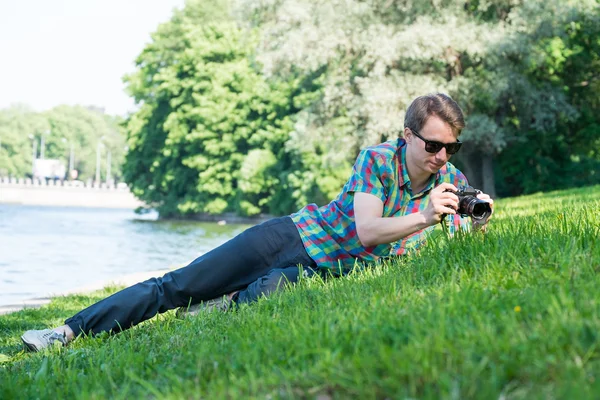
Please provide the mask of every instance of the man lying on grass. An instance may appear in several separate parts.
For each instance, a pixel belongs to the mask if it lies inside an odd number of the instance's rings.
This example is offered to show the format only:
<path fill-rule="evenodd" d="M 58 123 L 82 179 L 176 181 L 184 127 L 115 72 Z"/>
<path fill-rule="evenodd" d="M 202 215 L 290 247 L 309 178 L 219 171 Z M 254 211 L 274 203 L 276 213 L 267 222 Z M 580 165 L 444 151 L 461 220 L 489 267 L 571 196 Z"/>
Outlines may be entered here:
<path fill-rule="evenodd" d="M 406 254 L 423 244 L 428 234 L 441 222 L 447 225 L 451 234 L 460 229 L 481 228 L 477 223 L 457 214 L 458 198 L 454 192 L 468 185 L 465 176 L 447 160 L 462 147 L 458 137 L 465 125 L 462 111 L 456 102 L 443 93 L 417 97 L 408 108 L 405 116 L 403 137 L 367 148 L 360 152 L 349 179 L 336 199 L 321 208 L 312 203 L 291 215 L 270 220 L 249 229 L 217 248 L 199 257 L 185 267 L 127 288 L 85 309 L 65 321 L 65 325 L 52 329 L 26 331 L 21 339 L 30 350 L 39 351 L 58 341 L 65 345 L 79 335 L 86 333 L 94 335 L 106 331 L 115 333 L 129 328 L 160 313 L 179 307 L 189 313 L 191 307 L 228 309 L 232 304 L 252 302 L 278 289 L 283 282 L 296 283 L 301 272 L 306 276 L 325 272 L 343 276 L 358 263 L 372 263 L 383 257 Z M 493 203 L 488 195 L 481 193 L 477 198 Z"/>

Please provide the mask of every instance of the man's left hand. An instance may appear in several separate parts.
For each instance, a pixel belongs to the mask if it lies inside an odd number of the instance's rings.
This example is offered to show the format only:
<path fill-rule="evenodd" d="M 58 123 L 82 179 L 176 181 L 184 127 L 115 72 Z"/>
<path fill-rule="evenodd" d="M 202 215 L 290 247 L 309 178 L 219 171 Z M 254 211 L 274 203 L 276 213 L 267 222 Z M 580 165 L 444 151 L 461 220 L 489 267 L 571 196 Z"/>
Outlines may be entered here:
<path fill-rule="evenodd" d="M 491 214 L 489 218 L 487 218 L 485 222 L 481 224 L 474 220 L 472 220 L 473 227 L 475 231 L 480 231 L 485 232 L 487 228 L 487 225 L 492 216 L 493 214 L 493 206 L 494 202 L 492 198 L 487 194 L 483 193 L 479 193 L 477 196 L 478 199 L 486 201 L 489 203 L 492 210 L 492 215 Z"/>

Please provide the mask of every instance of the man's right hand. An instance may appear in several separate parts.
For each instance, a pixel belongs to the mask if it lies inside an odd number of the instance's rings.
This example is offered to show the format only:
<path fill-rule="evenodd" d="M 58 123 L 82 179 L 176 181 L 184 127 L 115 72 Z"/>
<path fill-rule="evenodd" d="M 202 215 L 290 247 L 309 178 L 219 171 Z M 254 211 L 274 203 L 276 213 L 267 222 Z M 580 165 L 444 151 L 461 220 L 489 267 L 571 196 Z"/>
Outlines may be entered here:
<path fill-rule="evenodd" d="M 432 226 L 441 222 L 444 215 L 448 214 L 455 215 L 458 208 L 458 197 L 454 194 L 458 189 L 453 185 L 449 183 L 442 183 L 432 190 L 429 196 L 430 197 L 428 206 L 421 212 L 425 217 L 428 226 Z"/>

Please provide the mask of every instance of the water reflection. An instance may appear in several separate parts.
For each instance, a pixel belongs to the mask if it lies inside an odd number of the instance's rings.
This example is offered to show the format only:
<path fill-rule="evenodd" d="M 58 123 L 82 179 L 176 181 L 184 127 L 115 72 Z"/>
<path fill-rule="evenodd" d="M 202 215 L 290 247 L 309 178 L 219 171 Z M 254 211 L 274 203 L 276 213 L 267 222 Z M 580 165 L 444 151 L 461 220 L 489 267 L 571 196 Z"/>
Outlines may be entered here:
<path fill-rule="evenodd" d="M 247 228 L 245 225 L 223 225 L 186 221 L 156 221 L 157 215 L 151 214 L 140 216 L 128 210 L 0 205 L 0 305 L 13 304 L 29 298 L 67 291 L 96 282 L 135 272 L 151 271 L 180 266 L 215 247 Z"/>

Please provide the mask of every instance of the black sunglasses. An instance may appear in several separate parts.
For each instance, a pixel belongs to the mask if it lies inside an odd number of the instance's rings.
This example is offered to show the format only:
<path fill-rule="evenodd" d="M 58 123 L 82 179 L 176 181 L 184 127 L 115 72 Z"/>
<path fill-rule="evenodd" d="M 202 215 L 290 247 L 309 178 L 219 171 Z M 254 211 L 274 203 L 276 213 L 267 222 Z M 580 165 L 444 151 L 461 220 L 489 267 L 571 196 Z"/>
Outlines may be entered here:
<path fill-rule="evenodd" d="M 438 153 L 441 149 L 445 147 L 448 154 L 454 154 L 458 152 L 463 143 L 458 140 L 453 143 L 440 143 L 442 142 L 428 140 L 424 138 L 416 131 L 410 128 L 409 128 L 414 135 L 425 142 L 425 150 L 430 153 Z"/>

